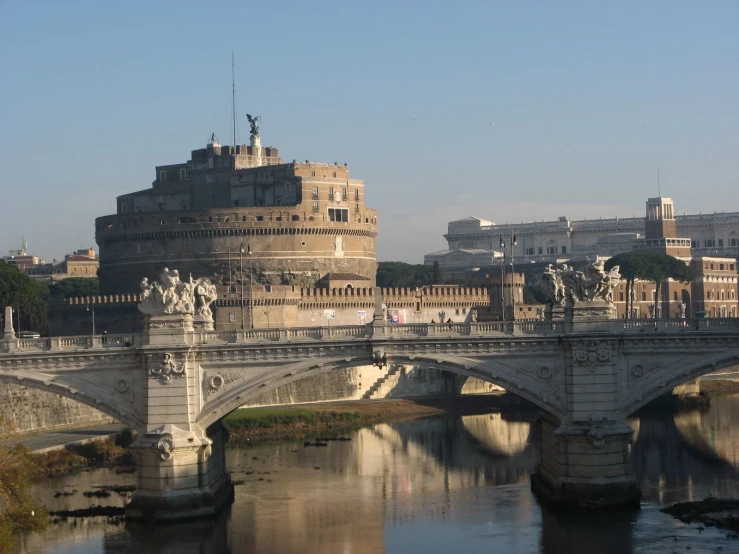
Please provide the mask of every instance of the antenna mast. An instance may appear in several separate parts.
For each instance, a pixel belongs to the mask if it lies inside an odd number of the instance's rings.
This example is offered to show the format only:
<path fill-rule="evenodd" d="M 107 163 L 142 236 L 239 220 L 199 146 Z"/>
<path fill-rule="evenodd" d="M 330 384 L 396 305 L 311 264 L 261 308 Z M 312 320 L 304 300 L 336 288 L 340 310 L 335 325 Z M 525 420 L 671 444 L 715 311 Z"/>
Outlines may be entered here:
<path fill-rule="evenodd" d="M 661 197 L 661 190 L 660 175 L 660 171 L 658 167 L 658 196 Z"/>
<path fill-rule="evenodd" d="M 236 139 L 236 119 L 235 96 L 235 78 L 234 59 L 234 55 L 232 50 L 232 108 L 233 130 L 233 140 L 232 144 L 235 151 Z"/>

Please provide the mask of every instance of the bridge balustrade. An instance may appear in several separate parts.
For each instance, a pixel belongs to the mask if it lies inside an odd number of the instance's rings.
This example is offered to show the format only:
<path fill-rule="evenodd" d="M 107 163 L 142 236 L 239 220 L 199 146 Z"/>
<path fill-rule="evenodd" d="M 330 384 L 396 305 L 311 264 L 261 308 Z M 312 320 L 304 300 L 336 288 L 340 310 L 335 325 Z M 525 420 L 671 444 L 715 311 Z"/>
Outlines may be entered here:
<path fill-rule="evenodd" d="M 517 322 L 433 323 L 385 324 L 385 333 L 391 336 L 408 337 L 451 336 L 540 335 L 563 334 L 567 332 L 564 321 L 522 321 Z M 214 343 L 229 344 L 243 342 L 306 340 L 319 341 L 341 337 L 369 338 L 372 334 L 372 325 L 347 325 L 341 326 L 287 328 L 274 328 L 247 330 L 211 331 L 195 330 L 194 343 Z M 136 347 L 142 346 L 143 334 L 128 333 L 107 335 L 55 337 L 32 339 L 0 340 L 0 353 L 79 350 Z M 630 334 L 648 332 L 653 333 L 696 332 L 739 330 L 739 318 L 669 319 L 649 319 L 614 320 L 600 326 L 601 331 Z"/>

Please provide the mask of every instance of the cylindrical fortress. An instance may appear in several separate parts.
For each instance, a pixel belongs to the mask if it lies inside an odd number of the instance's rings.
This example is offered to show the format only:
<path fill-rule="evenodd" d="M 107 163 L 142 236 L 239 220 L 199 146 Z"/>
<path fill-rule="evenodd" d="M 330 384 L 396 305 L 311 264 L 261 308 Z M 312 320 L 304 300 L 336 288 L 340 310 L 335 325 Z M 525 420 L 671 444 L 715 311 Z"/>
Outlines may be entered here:
<path fill-rule="evenodd" d="M 347 165 L 304 162 L 282 163 L 275 148 L 262 148 L 257 137 L 252 137 L 252 146 L 221 147 L 213 139 L 206 149 L 193 151 L 191 160 L 183 164 L 157 167 L 152 188 L 117 197 L 117 214 L 96 218 L 96 238 L 100 253 L 99 279 L 102 294 L 135 292 L 143 277 L 154 278 L 165 267 L 178 270 L 185 280 L 190 273 L 195 277 L 209 277 L 219 284 L 247 282 L 251 273 L 255 283 L 312 286 L 328 273 L 355 274 L 366 278 L 374 285 L 376 269 L 377 214 L 364 205 L 364 182 L 350 178 Z"/>

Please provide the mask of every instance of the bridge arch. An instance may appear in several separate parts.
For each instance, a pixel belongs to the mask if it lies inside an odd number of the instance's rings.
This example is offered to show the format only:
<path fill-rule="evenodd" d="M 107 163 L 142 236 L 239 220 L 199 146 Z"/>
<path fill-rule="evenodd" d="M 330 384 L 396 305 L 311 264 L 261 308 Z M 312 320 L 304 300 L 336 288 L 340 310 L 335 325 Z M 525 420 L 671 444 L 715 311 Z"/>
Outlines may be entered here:
<path fill-rule="evenodd" d="M 389 363 L 405 363 L 421 365 L 425 368 L 443 370 L 474 378 L 500 386 L 512 393 L 529 401 L 544 411 L 562 420 L 566 412 L 564 402 L 555 385 L 556 373 L 552 367 L 544 379 L 529 371 L 523 371 L 510 363 L 511 359 L 506 363 L 493 359 L 480 360 L 445 354 L 434 355 L 393 355 Z M 316 358 L 269 368 L 256 376 L 244 380 L 205 403 L 197 420 L 198 424 L 205 428 L 211 425 L 258 396 L 274 389 L 292 382 L 339 369 L 372 365 L 372 359 L 368 355 L 354 357 Z"/>
<path fill-rule="evenodd" d="M 132 406 L 128 407 L 104 389 L 98 386 L 76 383 L 72 385 L 56 381 L 56 377 L 34 372 L 15 373 L 0 372 L 0 383 L 28 387 L 71 399 L 104 413 L 110 417 L 134 429 L 139 429 L 145 427 L 144 423 L 137 417 Z"/>
<path fill-rule="evenodd" d="M 633 413 L 658 397 L 687 382 L 712 372 L 739 365 L 739 348 L 719 353 L 710 354 L 695 361 L 681 359 L 659 368 L 651 375 L 640 382 L 638 387 L 633 387 L 623 405 L 623 414 L 627 416 Z"/>

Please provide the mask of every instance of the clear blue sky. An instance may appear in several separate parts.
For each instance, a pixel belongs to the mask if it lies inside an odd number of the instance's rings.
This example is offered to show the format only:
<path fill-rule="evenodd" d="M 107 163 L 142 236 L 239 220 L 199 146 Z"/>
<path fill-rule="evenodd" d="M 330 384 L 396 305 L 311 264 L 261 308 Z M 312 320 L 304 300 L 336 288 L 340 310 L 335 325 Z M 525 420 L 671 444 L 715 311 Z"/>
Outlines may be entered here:
<path fill-rule="evenodd" d="M 472 214 L 501 223 L 540 219 L 642 215 L 645 198 L 656 195 L 656 172 L 660 167 L 663 195 L 674 197 L 678 212 L 739 211 L 739 1 L 603 2 L 420 2 L 225 2 L 25 2 L 0 0 L 0 254 L 17 246 L 24 235 L 31 251 L 49 259 L 94 242 L 94 217 L 114 212 L 115 195 L 150 187 L 155 165 L 182 162 L 214 132 L 224 140 L 230 133 L 230 51 L 235 51 L 240 138 L 249 140 L 245 112 L 263 114 L 263 143 L 280 147 L 283 158 L 348 163 L 354 177 L 365 179 L 368 203 L 379 210 L 378 259 L 420 262 L 424 253 L 445 248 L 446 222 Z"/>

